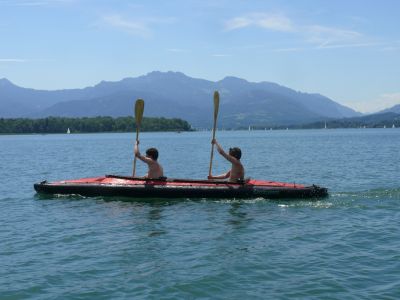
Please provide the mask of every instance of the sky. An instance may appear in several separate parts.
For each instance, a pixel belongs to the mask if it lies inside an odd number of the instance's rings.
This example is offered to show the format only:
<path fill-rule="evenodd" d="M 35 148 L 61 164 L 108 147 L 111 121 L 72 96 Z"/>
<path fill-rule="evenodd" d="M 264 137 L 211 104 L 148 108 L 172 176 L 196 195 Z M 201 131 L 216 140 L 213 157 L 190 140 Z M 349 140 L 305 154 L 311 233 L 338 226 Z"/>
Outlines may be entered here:
<path fill-rule="evenodd" d="M 153 71 L 178 71 L 192 77 L 216 81 L 228 76 L 234 76 L 255 82 L 265 81 L 274 82 L 302 92 L 322 94 L 337 102 L 363 112 L 374 112 L 400 103 L 400 1 L 396 0 L 218 0 L 47 0 L 0 0 L 0 78 L 6 78 L 20 86 L 38 89 L 48 89 L 81 88 L 94 85 L 103 80 L 117 81 L 127 77 L 137 77 Z"/>

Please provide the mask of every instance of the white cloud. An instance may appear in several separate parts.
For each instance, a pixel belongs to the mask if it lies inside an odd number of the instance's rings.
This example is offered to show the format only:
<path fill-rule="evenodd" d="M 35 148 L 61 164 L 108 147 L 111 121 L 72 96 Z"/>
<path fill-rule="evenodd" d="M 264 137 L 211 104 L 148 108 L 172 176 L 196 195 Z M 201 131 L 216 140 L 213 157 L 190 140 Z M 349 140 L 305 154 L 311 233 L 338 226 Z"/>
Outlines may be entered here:
<path fill-rule="evenodd" d="M 138 20 L 129 20 L 124 18 L 119 15 L 111 15 L 103 17 L 103 21 L 110 26 L 127 32 L 131 34 L 143 37 L 148 37 L 152 34 L 151 33 L 150 29 L 146 23 L 146 22 Z"/>
<path fill-rule="evenodd" d="M 291 48 L 280 48 L 272 50 L 275 52 L 294 52 L 306 50 L 305 48 L 299 48 L 293 47 Z"/>
<path fill-rule="evenodd" d="M 390 44 L 385 45 L 381 50 L 384 51 L 389 51 L 387 52 L 394 51 L 392 52 L 399 51 L 400 51 L 400 41 L 396 41 Z"/>
<path fill-rule="evenodd" d="M 165 49 L 169 52 L 182 53 L 187 52 L 189 51 L 185 49 L 175 48 L 168 48 L 170 49 Z"/>
<path fill-rule="evenodd" d="M 27 2 L 19 2 L 14 4 L 14 6 L 41 6 L 49 4 L 48 2 L 29 1 L 25 1 Z"/>
<path fill-rule="evenodd" d="M 310 47 L 306 47 L 300 48 L 302 47 L 280 48 L 274 49 L 271 51 L 278 52 L 295 52 L 304 51 L 309 50 L 307 51 L 314 50 L 334 49 L 345 48 L 354 48 L 369 47 L 381 45 L 378 43 L 349 43 L 347 44 L 323 44 Z"/>
<path fill-rule="evenodd" d="M 217 57 L 229 57 L 233 55 L 228 54 L 213 54 L 210 56 Z"/>
<path fill-rule="evenodd" d="M 387 46 L 381 49 L 383 51 L 400 51 L 400 45 L 399 47 L 393 46 Z"/>
<path fill-rule="evenodd" d="M 0 63 L 4 62 L 9 63 L 7 62 L 16 63 L 20 63 L 27 62 L 27 60 L 25 59 L 9 58 L 0 58 Z"/>
<path fill-rule="evenodd" d="M 358 23 L 369 23 L 369 20 L 367 18 L 359 16 L 353 15 L 354 16 L 349 16 L 350 20 L 351 20 Z"/>
<path fill-rule="evenodd" d="M 400 104 L 400 92 L 398 93 L 389 93 L 380 95 L 377 99 L 371 100 L 370 101 L 348 102 L 348 106 L 350 106 L 361 112 L 366 113 L 372 113 L 380 111 L 394 106 Z"/>
<path fill-rule="evenodd" d="M 377 43 L 373 42 L 358 31 L 340 28 L 324 26 L 316 24 L 312 25 L 308 25 L 298 24 L 285 15 L 281 14 L 253 13 L 233 18 L 225 22 L 225 30 L 230 31 L 248 27 L 257 27 L 272 31 L 276 31 L 284 33 L 289 33 L 294 34 L 302 38 L 304 42 L 310 44 L 310 48 L 293 46 L 295 47 L 279 48 L 272 51 L 281 52 L 309 50 L 314 50 L 340 48 L 361 47 L 369 47 L 378 45 Z"/>
<path fill-rule="evenodd" d="M 322 44 L 316 47 L 318 48 L 315 49 L 327 49 L 344 48 L 356 48 L 367 47 L 371 47 L 380 45 L 379 43 L 375 43 L 371 42 L 370 43 L 366 42 L 367 43 L 357 43 L 339 44 Z"/>
<path fill-rule="evenodd" d="M 309 26 L 302 27 L 303 34 L 304 34 L 309 42 L 314 44 L 318 44 L 320 48 L 322 48 L 340 44 L 341 45 L 350 45 L 355 43 L 359 43 L 364 36 L 360 33 L 355 31 L 317 25 Z"/>
<path fill-rule="evenodd" d="M 291 20 L 285 16 L 278 14 L 268 14 L 254 13 L 243 16 L 234 18 L 229 20 L 225 22 L 225 30 L 229 31 L 238 29 L 252 26 L 254 27 L 258 27 L 274 31 L 288 32 L 293 31 L 293 28 Z"/>
<path fill-rule="evenodd" d="M 119 14 L 115 14 L 111 15 L 105 16 L 102 19 L 103 23 L 114 28 L 121 30 L 133 35 L 139 36 L 145 38 L 151 37 L 153 33 L 151 26 L 155 24 L 169 24 L 175 22 L 175 18 L 153 18 L 155 17 L 147 18 L 129 19 L 124 17 Z"/>
<path fill-rule="evenodd" d="M 78 0 L 44 0 L 40 1 L 36 0 L 2 0 L 4 1 L 0 1 L 0 5 L 11 6 L 42 6 L 56 4 L 64 4 L 71 3 L 76 1 Z"/>

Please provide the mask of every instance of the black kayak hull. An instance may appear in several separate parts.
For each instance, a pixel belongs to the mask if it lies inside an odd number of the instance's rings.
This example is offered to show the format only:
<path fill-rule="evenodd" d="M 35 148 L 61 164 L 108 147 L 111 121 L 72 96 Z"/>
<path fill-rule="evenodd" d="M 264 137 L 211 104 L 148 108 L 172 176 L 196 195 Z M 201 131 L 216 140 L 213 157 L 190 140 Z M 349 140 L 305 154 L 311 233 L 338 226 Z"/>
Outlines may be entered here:
<path fill-rule="evenodd" d="M 170 181 L 166 182 L 143 180 L 125 180 L 121 182 L 111 182 L 98 179 L 83 181 L 64 181 L 52 183 L 44 182 L 34 184 L 35 190 L 39 193 L 68 195 L 75 194 L 89 197 L 98 196 L 111 196 L 137 198 L 215 198 L 222 199 L 259 198 L 273 199 L 292 198 L 316 198 L 325 197 L 329 194 L 326 188 L 313 185 L 309 186 L 296 185 L 292 184 L 278 185 L 268 184 L 270 185 L 250 184 L 246 183 L 240 184 L 222 182 L 196 181 L 184 180 L 182 184 L 176 181 Z"/>

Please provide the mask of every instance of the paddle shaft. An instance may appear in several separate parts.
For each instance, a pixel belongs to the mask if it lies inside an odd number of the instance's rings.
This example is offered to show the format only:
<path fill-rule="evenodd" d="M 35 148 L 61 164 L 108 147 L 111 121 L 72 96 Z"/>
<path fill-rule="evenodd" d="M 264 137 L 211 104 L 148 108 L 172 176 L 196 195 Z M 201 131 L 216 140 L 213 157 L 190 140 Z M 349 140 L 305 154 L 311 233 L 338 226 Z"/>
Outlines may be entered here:
<path fill-rule="evenodd" d="M 136 168 L 136 164 L 137 158 L 135 153 L 134 157 L 133 166 L 133 176 L 132 174 L 133 178 L 135 176 Z M 139 136 L 139 129 L 137 126 L 136 131 L 136 143 L 138 142 Z"/>
<path fill-rule="evenodd" d="M 216 90 L 214 93 L 214 116 L 213 133 L 212 137 L 213 141 L 215 139 L 216 129 L 217 120 L 219 107 L 219 94 Z M 213 175 L 212 174 L 212 166 L 214 150 L 214 143 L 212 143 L 210 159 L 209 172 L 209 176 Z"/>
<path fill-rule="evenodd" d="M 214 144 L 212 144 L 211 151 L 210 159 L 209 172 L 209 176 L 211 176 L 212 172 L 212 164 L 213 160 L 214 148 Z M 214 120 L 213 135 L 213 139 L 215 139 L 216 122 L 216 120 Z"/>

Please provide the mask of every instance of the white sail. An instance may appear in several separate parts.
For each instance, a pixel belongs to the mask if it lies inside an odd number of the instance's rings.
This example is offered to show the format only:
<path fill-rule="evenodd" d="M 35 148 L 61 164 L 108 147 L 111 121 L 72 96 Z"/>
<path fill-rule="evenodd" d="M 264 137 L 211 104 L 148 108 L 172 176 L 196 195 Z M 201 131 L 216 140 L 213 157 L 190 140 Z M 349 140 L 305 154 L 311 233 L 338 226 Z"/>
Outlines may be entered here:
<path fill-rule="evenodd" d="M 69 127 L 67 130 L 67 134 L 70 134 L 71 133 Z"/>

